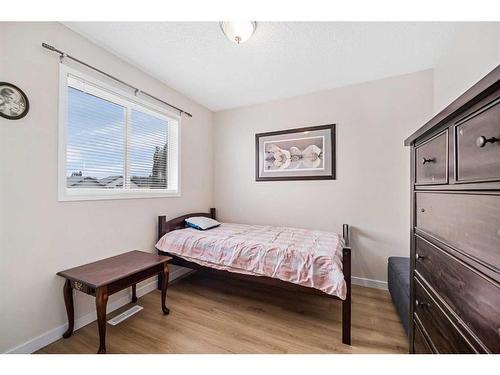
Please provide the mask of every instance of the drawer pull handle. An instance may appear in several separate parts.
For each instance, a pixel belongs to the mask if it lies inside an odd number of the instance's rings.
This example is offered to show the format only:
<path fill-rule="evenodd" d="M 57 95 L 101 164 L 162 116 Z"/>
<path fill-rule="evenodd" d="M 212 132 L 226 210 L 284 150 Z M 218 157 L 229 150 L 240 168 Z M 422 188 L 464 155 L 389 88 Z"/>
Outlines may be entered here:
<path fill-rule="evenodd" d="M 426 256 L 418 254 L 417 252 L 416 255 L 416 260 L 422 260 L 426 258 Z"/>
<path fill-rule="evenodd" d="M 425 165 L 427 163 L 432 163 L 436 161 L 436 158 L 425 158 L 425 156 L 422 160 L 422 164 Z"/>
<path fill-rule="evenodd" d="M 487 138 L 483 136 L 479 136 L 476 140 L 476 143 L 477 147 L 483 148 L 487 143 L 495 143 L 499 141 L 500 140 L 495 137 Z"/>
<path fill-rule="evenodd" d="M 415 300 L 415 303 L 416 307 L 427 308 L 425 307 L 430 307 L 430 304 L 428 302 L 424 302 L 417 300 Z"/>

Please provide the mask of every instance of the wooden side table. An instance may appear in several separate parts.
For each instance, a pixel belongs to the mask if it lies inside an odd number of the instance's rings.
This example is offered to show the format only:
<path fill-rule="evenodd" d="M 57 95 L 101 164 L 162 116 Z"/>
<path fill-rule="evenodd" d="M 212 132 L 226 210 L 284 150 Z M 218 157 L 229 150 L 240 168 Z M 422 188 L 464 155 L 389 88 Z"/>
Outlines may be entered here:
<path fill-rule="evenodd" d="M 113 294 L 128 287 L 132 287 L 132 302 L 136 302 L 136 284 L 146 279 L 160 274 L 162 279 L 161 298 L 161 307 L 164 314 L 168 314 L 169 310 L 165 305 L 168 283 L 169 271 L 167 262 L 173 258 L 166 256 L 162 256 L 135 250 L 116 256 L 56 273 L 66 279 L 63 291 L 68 320 L 68 329 L 62 336 L 67 339 L 72 335 L 74 327 L 74 318 L 73 289 L 94 296 L 96 300 L 99 336 L 99 345 L 98 354 L 106 353 L 105 341 L 106 329 L 106 309 L 108 297 Z"/>

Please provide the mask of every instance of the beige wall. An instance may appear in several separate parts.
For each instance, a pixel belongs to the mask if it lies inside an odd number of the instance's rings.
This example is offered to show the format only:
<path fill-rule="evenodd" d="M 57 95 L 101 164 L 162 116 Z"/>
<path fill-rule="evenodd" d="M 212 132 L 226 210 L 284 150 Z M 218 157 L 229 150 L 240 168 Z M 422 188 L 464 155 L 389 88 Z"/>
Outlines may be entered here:
<path fill-rule="evenodd" d="M 353 225 L 353 272 L 355 277 L 385 281 L 387 256 L 409 254 L 409 150 L 402 145 L 406 137 L 497 65 L 500 60 L 499 24 L 462 25 L 456 39 L 443 53 L 435 69 L 258 105 L 221 112 L 214 114 L 59 24 L 55 23 L 0 23 L 0 78 L 20 86 L 30 98 L 31 110 L 27 117 L 16 122 L 0 118 L 0 296 L 0 352 L 4 352 L 57 328 L 66 322 L 61 292 L 63 281 L 54 274 L 59 270 L 133 249 L 153 251 L 157 214 L 173 216 L 194 210 L 205 210 L 215 205 L 221 220 L 247 223 L 272 224 L 340 231 L 342 222 Z M 182 117 L 182 197 L 78 202 L 57 202 L 58 63 L 56 55 L 41 48 L 41 42 L 47 42 L 96 64 L 101 68 L 193 113 L 193 118 Z M 331 123 L 337 123 L 337 181 L 254 182 L 254 134 L 260 132 Z M 93 299 L 78 294 L 76 300 L 76 318 L 85 316 L 93 310 Z M 126 294 L 121 293 L 111 298 L 110 304 Z"/>
<path fill-rule="evenodd" d="M 500 62 L 500 22 L 492 23 L 484 23 L 472 22 L 470 23 L 461 23 L 454 39 L 446 49 L 442 51 L 442 56 L 438 61 L 434 68 L 434 112 L 438 113 L 449 104 L 469 88 L 497 66 Z"/>
<path fill-rule="evenodd" d="M 403 146 L 404 139 L 429 118 L 432 112 L 432 71 L 424 71 L 294 98 L 215 113 L 214 169 L 215 173 L 215 203 L 221 220 L 226 221 L 303 227 L 340 231 L 342 223 L 353 225 L 353 276 L 385 281 L 387 257 L 392 255 L 409 256 L 409 149 Z M 254 140 L 255 133 L 298 127 L 337 123 L 337 181 L 256 182 L 254 174 L 255 145 Z"/>
<path fill-rule="evenodd" d="M 64 324 L 66 319 L 62 295 L 63 281 L 54 274 L 59 270 L 133 249 L 153 250 L 156 231 L 156 217 L 160 214 L 176 215 L 194 210 L 206 210 L 212 206 L 212 113 L 78 35 L 58 23 L 0 23 L 0 80 L 8 81 L 22 88 L 29 97 L 31 108 L 27 116 L 18 122 L 0 119 L 0 352 L 4 352 Z M 182 117 L 182 197 L 78 202 L 57 202 L 58 56 L 40 47 L 42 42 L 46 42 L 95 64 L 99 67 L 168 101 L 193 113 L 193 118 Z M 93 299 L 78 293 L 75 301 L 77 319 L 93 310 Z M 110 304 L 121 296 L 116 295 L 110 298 Z"/>

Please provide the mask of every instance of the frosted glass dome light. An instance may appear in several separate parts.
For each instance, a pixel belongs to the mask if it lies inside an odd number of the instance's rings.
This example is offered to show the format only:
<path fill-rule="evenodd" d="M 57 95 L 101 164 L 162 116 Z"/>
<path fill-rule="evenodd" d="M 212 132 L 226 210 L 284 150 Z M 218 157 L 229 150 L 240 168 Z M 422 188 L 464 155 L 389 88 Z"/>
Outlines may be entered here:
<path fill-rule="evenodd" d="M 221 29 L 228 39 L 237 44 L 241 44 L 250 38 L 255 31 L 256 27 L 256 22 L 252 21 L 237 21 L 235 22 L 220 22 Z"/>

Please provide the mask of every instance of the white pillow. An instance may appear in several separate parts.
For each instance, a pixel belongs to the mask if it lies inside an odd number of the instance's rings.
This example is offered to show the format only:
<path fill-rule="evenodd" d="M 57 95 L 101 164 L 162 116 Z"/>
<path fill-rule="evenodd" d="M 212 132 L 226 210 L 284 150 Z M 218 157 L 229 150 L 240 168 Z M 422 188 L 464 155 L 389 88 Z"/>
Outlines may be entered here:
<path fill-rule="evenodd" d="M 213 219 L 206 217 L 199 216 L 197 217 L 190 217 L 186 219 L 185 220 L 187 225 L 190 227 L 200 230 L 205 230 L 213 228 L 219 226 L 220 224 L 219 222 Z"/>

